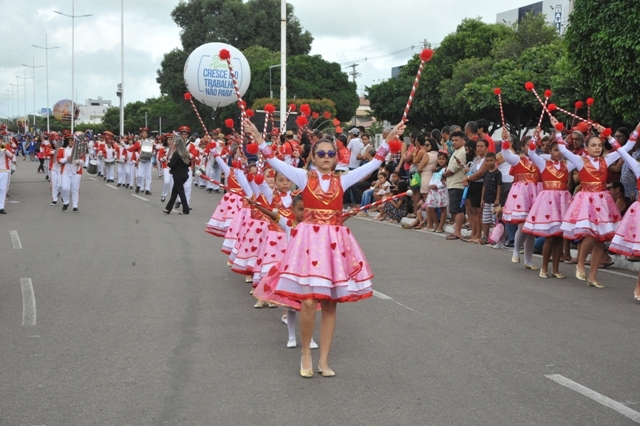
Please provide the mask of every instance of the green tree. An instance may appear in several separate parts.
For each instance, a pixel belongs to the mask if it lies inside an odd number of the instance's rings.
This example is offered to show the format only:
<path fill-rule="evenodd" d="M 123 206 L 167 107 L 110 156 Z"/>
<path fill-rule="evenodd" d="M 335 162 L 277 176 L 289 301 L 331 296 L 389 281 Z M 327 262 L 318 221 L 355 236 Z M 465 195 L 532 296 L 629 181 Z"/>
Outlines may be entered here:
<path fill-rule="evenodd" d="M 638 12 L 638 2 L 634 0 L 576 0 L 565 37 L 567 43 L 569 61 L 575 69 L 577 86 L 582 100 L 591 95 L 595 100 L 593 115 L 599 121 L 617 125 L 627 123 L 634 126 L 640 116 L 640 75 L 635 68 L 640 60 L 640 16 Z"/>

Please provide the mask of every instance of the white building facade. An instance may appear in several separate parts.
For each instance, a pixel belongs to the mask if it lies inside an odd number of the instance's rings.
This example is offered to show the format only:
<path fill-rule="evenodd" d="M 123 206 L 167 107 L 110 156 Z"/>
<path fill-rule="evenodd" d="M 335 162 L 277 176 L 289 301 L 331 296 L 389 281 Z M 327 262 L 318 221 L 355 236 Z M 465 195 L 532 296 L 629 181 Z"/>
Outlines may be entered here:
<path fill-rule="evenodd" d="M 81 104 L 77 106 L 80 109 L 80 113 L 76 122 L 86 124 L 100 124 L 106 112 L 112 105 L 112 100 L 105 100 L 100 97 L 96 99 L 87 99 L 84 105 Z"/>
<path fill-rule="evenodd" d="M 568 25 L 569 16 L 573 10 L 574 4 L 574 0 L 544 0 L 497 14 L 496 18 L 496 22 L 501 24 L 512 25 L 519 22 L 530 12 L 537 14 L 544 14 L 548 23 L 553 24 L 557 29 L 559 34 L 564 34 Z"/>

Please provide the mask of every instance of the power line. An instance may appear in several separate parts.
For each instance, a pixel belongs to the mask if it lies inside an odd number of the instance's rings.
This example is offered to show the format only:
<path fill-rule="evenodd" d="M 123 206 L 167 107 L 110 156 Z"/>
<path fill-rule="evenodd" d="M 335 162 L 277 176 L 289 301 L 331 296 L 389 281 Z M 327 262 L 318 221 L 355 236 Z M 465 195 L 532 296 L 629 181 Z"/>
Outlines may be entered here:
<path fill-rule="evenodd" d="M 345 62 L 339 63 L 341 66 L 350 67 L 352 63 L 361 62 L 369 62 L 373 61 L 387 58 L 393 56 L 412 51 L 417 48 L 422 48 L 422 46 L 414 45 L 409 46 L 409 47 L 386 53 L 374 56 L 362 58 Z M 425 40 L 418 43 L 422 44 L 426 47 L 428 44 L 425 38 Z M 440 43 L 436 43 L 431 47 L 436 47 L 440 45 Z"/>

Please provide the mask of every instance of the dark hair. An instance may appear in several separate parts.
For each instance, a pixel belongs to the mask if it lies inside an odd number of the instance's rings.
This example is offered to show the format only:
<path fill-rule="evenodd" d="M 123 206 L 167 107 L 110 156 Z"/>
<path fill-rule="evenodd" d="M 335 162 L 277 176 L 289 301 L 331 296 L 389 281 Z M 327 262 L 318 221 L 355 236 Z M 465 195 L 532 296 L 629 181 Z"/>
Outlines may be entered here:
<path fill-rule="evenodd" d="M 478 126 L 477 122 L 473 121 L 469 121 L 465 126 L 465 130 L 467 130 L 467 129 L 471 132 L 475 134 L 476 133 L 478 133 Z"/>
<path fill-rule="evenodd" d="M 476 143 L 476 147 L 477 145 L 477 143 L 482 143 L 484 144 L 486 148 L 488 148 L 488 144 L 489 145 L 487 140 L 483 138 L 479 139 Z"/>
<path fill-rule="evenodd" d="M 357 126 L 358 130 L 359 130 L 361 135 L 363 135 L 365 132 L 365 127 L 361 125 L 362 126 Z"/>
<path fill-rule="evenodd" d="M 451 133 L 450 128 L 449 126 L 446 126 L 442 128 L 441 133 L 442 134 L 449 134 Z"/>
<path fill-rule="evenodd" d="M 417 144 L 417 145 L 424 146 L 425 144 L 425 135 L 421 133 L 419 133 L 415 136 L 415 140 Z M 413 134 L 412 132 L 412 136 L 413 138 Z"/>
<path fill-rule="evenodd" d="M 302 194 L 297 194 L 292 200 L 292 202 L 291 207 L 295 206 L 298 202 L 303 202 L 303 199 Z"/>
<path fill-rule="evenodd" d="M 387 177 L 388 177 L 393 173 L 395 172 L 395 168 L 394 164 L 390 163 L 387 163 L 384 167 L 385 172 L 387 173 Z"/>
<path fill-rule="evenodd" d="M 347 142 L 347 136 L 344 134 L 339 134 L 341 135 L 337 136 L 336 140 L 340 141 L 344 144 L 348 143 Z M 320 141 L 316 142 L 319 143 Z M 315 154 L 315 151 L 314 152 Z"/>
<path fill-rule="evenodd" d="M 608 186 L 613 189 L 619 189 L 624 195 L 625 191 L 625 187 L 623 183 L 618 181 L 614 181 L 609 183 Z"/>
<path fill-rule="evenodd" d="M 494 152 L 487 152 L 485 158 L 485 159 L 490 158 L 494 158 L 495 160 L 496 156 L 496 153 Z"/>
<path fill-rule="evenodd" d="M 438 152 L 438 158 L 443 157 L 448 163 L 449 157 L 449 156 L 447 152 Z M 437 163 L 435 171 L 437 172 L 444 168 L 447 168 L 447 164 L 443 167 L 442 167 L 438 164 Z"/>
<path fill-rule="evenodd" d="M 400 180 L 397 185 L 397 189 L 398 193 L 403 193 L 408 191 L 408 185 L 406 180 Z"/>
<path fill-rule="evenodd" d="M 431 131 L 431 138 L 435 139 L 439 144 L 440 139 L 441 141 L 442 135 L 440 131 L 441 130 L 435 129 Z"/>
<path fill-rule="evenodd" d="M 458 130 L 459 131 L 453 131 L 455 132 L 451 133 L 450 138 L 453 139 L 454 137 L 458 137 L 463 138 L 465 137 L 464 133 L 462 131 Z"/>
<path fill-rule="evenodd" d="M 326 139 L 322 139 L 320 140 L 319 140 L 313 145 L 312 150 L 312 155 L 315 155 L 318 149 L 318 146 L 323 143 L 328 143 L 332 145 L 334 151 L 337 155 L 337 150 L 336 146 L 333 141 Z"/>
<path fill-rule="evenodd" d="M 480 119 L 476 121 L 476 123 L 478 127 L 478 129 L 483 129 L 483 133 L 487 133 L 489 128 L 489 123 L 487 120 L 483 119 Z"/>
<path fill-rule="evenodd" d="M 625 139 L 628 140 L 630 136 L 630 132 L 627 128 L 623 127 L 619 127 L 614 134 L 618 132 L 623 134 L 624 136 L 625 134 Z"/>
<path fill-rule="evenodd" d="M 465 147 L 468 148 L 468 152 L 466 156 L 466 161 L 468 162 L 473 161 L 476 155 L 476 141 L 470 139 L 465 142 Z"/>
<path fill-rule="evenodd" d="M 438 149 L 438 144 L 436 140 L 437 139 L 431 138 L 427 138 L 426 141 L 430 143 L 431 148 L 430 151 L 434 151 Z"/>

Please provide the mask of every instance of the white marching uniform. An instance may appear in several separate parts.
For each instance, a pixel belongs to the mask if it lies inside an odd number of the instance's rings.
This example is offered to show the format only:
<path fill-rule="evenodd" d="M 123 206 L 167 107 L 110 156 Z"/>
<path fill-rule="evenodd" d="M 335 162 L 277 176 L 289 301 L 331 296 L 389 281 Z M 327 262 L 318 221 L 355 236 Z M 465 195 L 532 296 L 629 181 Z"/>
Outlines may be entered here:
<path fill-rule="evenodd" d="M 152 163 L 150 158 L 148 161 L 139 160 L 137 168 L 137 185 L 141 190 L 146 191 L 150 191 L 151 187 L 152 177 Z M 145 141 L 153 142 L 148 139 L 144 139 L 136 143 L 141 145 Z M 138 149 L 137 155 L 140 156 L 140 149 Z"/>
<path fill-rule="evenodd" d="M 119 145 L 116 145 L 116 153 L 117 175 L 117 181 L 118 185 L 127 185 L 126 175 L 127 177 L 125 169 L 126 167 L 125 161 L 127 156 L 126 153 L 125 148 Z"/>
<path fill-rule="evenodd" d="M 134 152 L 125 151 L 126 157 L 125 169 L 126 179 L 126 184 L 128 184 L 130 188 L 135 188 L 135 164 L 137 160 L 137 152 L 133 151 Z"/>
<path fill-rule="evenodd" d="M 5 206 L 6 197 L 8 190 L 11 171 L 11 162 L 13 158 L 13 154 L 7 146 L 7 149 L 3 151 L 0 151 L 0 210 L 3 210 Z"/>
<path fill-rule="evenodd" d="M 166 147 L 160 147 L 157 153 L 157 162 L 159 170 L 162 170 L 163 184 L 162 193 L 161 197 L 165 198 L 170 196 L 172 188 L 173 182 L 173 178 L 171 174 L 167 169 L 168 165 L 167 161 L 162 161 L 162 158 L 168 154 Z"/>
<path fill-rule="evenodd" d="M 57 160 L 57 156 L 58 148 L 52 150 L 50 154 L 50 165 L 49 169 L 50 175 L 50 180 L 52 196 L 52 203 L 57 203 L 58 199 L 58 195 L 61 190 L 61 166 Z"/>
<path fill-rule="evenodd" d="M 73 147 L 68 147 L 58 151 L 58 162 L 61 166 L 61 196 L 64 205 L 69 205 L 71 201 L 73 208 L 78 208 L 79 198 L 79 191 L 82 174 L 84 159 L 78 159 L 72 164 L 68 164 L 67 159 L 72 154 Z"/>
<path fill-rule="evenodd" d="M 103 157 L 104 171 L 104 175 L 108 181 L 109 180 L 114 181 L 114 163 L 104 163 L 104 159 L 114 159 L 115 161 L 116 155 L 116 149 L 108 146 L 102 148 Z"/>

